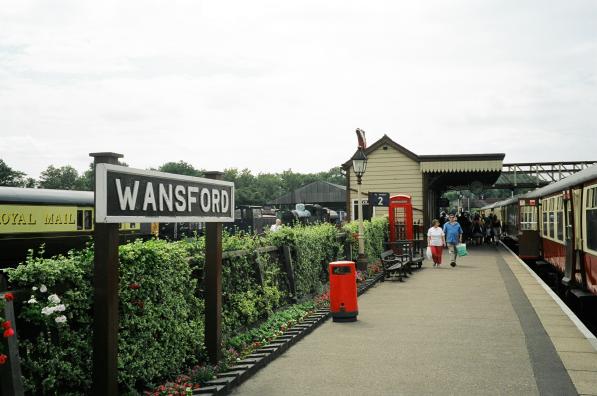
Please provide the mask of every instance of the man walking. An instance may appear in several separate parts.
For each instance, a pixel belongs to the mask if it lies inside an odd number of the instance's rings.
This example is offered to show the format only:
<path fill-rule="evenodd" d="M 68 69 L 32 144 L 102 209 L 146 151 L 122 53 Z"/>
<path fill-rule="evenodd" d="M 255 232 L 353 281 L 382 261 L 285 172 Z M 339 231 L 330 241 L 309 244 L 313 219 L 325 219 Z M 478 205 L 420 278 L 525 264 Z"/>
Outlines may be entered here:
<path fill-rule="evenodd" d="M 448 247 L 450 260 L 450 265 L 455 268 L 456 265 L 456 260 L 457 256 L 456 247 L 457 244 L 461 243 L 463 231 L 454 214 L 450 213 L 448 222 L 444 224 L 443 229 L 445 236 L 446 242 Z"/>

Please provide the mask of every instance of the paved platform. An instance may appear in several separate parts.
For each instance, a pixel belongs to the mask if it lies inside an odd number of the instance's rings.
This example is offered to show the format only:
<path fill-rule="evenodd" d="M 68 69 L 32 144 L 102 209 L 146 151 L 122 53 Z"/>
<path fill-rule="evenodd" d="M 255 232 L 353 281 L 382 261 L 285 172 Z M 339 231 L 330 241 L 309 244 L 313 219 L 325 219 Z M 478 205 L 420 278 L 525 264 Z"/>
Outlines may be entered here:
<path fill-rule="evenodd" d="M 356 323 L 336 323 L 328 321 L 233 391 L 233 395 L 514 395 L 597 395 L 597 343 L 594 337 L 574 321 L 575 317 L 555 301 L 547 288 L 514 256 L 504 248 L 479 247 L 470 249 L 470 255 L 459 259 L 457 267 L 430 268 L 428 263 L 405 282 L 383 282 L 359 298 L 359 317 Z"/>

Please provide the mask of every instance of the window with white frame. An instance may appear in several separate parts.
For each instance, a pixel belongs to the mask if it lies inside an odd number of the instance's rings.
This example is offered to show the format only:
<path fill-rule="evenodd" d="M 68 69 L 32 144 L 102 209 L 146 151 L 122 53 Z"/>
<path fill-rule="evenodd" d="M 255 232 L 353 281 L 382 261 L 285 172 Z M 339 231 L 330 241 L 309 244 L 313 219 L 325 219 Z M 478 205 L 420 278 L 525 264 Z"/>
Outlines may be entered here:
<path fill-rule="evenodd" d="M 583 231 L 586 248 L 591 250 L 597 252 L 597 186 L 592 186 L 585 189 L 586 196 L 584 212 L 585 214 L 584 230 Z"/>
<path fill-rule="evenodd" d="M 556 240 L 563 242 L 564 240 L 564 216 L 563 197 L 558 195 L 555 200 L 556 206 L 555 210 L 556 216 L 555 215 L 556 225 Z"/>
<path fill-rule="evenodd" d="M 537 230 L 537 223 L 536 206 L 530 206 L 526 205 L 520 207 L 521 213 L 521 230 Z"/>

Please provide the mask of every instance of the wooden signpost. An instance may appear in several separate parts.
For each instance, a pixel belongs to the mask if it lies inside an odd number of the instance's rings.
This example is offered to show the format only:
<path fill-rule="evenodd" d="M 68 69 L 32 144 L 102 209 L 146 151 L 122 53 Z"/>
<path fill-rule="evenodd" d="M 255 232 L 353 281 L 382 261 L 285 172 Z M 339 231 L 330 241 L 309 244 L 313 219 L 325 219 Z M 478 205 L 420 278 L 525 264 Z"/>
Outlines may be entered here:
<path fill-rule="evenodd" d="M 129 168 L 115 164 L 122 154 L 110 153 L 92 153 L 95 165 L 95 213 L 94 314 L 93 360 L 93 395 L 109 396 L 118 394 L 117 378 L 118 322 L 118 265 L 118 223 L 181 222 L 208 222 L 206 237 L 206 280 L 205 341 L 210 361 L 217 364 L 221 347 L 221 299 L 222 249 L 221 240 L 222 222 L 234 222 L 234 183 L 222 181 L 220 172 L 208 172 L 209 179 Z"/>

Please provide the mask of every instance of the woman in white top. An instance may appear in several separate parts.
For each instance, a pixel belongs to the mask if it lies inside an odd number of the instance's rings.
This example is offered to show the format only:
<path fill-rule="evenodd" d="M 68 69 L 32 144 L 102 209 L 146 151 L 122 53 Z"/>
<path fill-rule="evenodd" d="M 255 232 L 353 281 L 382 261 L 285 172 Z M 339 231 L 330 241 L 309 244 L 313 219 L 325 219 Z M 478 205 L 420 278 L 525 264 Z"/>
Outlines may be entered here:
<path fill-rule="evenodd" d="M 432 222 L 432 227 L 429 229 L 427 234 L 428 238 L 428 245 L 431 249 L 434 267 L 438 267 L 441 263 L 443 246 L 445 246 L 445 235 L 440 225 L 439 220 L 435 219 Z"/>

